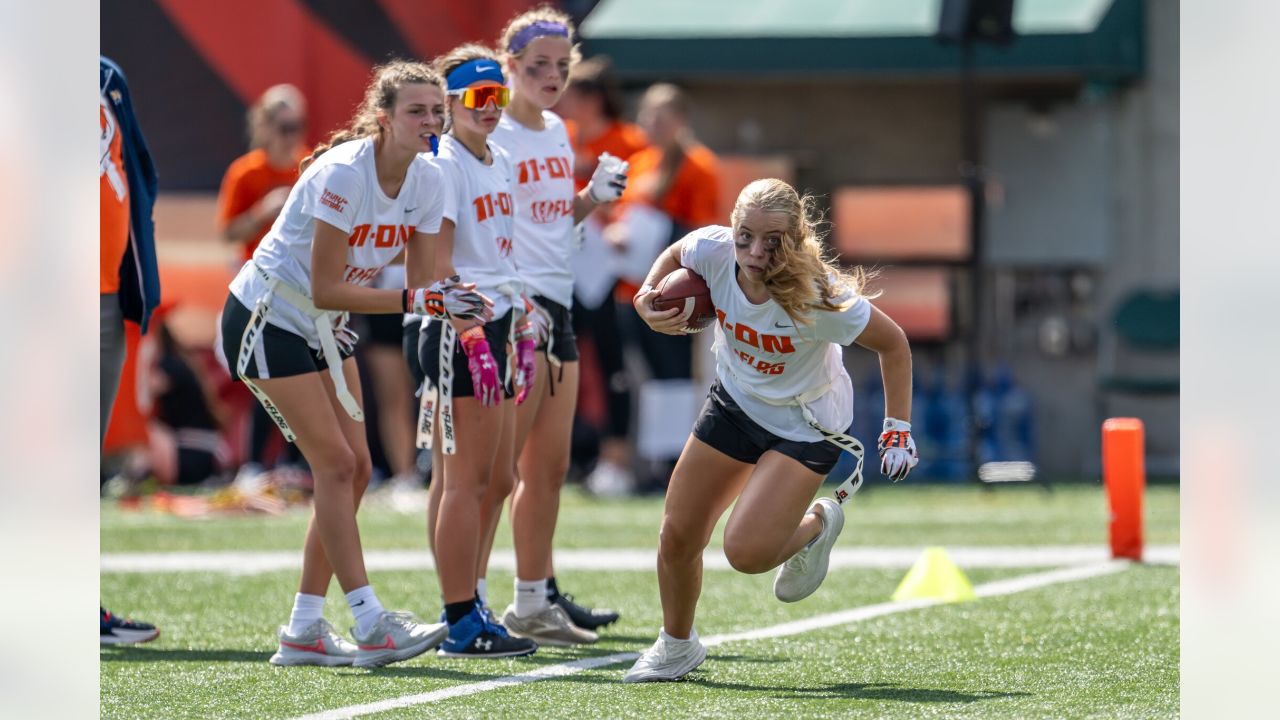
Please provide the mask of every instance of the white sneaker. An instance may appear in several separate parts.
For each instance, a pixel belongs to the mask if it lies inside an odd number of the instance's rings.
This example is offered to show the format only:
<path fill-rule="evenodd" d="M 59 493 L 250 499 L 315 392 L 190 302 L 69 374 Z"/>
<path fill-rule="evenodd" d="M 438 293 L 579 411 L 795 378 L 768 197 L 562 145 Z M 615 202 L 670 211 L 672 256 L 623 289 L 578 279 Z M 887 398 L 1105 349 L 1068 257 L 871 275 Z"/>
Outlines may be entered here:
<path fill-rule="evenodd" d="M 624 683 L 667 681 L 677 680 L 701 665 L 707 656 L 707 651 L 698 638 L 695 630 L 687 641 L 673 638 L 662 631 L 657 641 L 637 659 L 634 665 L 623 677 Z"/>
<path fill-rule="evenodd" d="M 542 610 L 532 615 L 522 618 L 516 615 L 514 605 L 507 607 L 501 622 L 511 635 L 536 641 L 539 645 L 566 646 L 597 643 L 599 637 L 596 633 L 576 626 L 570 619 L 564 609 L 557 605 L 549 605 Z"/>
<path fill-rule="evenodd" d="M 818 499 L 811 510 L 816 509 L 823 525 L 821 532 L 811 544 L 797 552 L 780 567 L 775 578 L 774 587 L 775 597 L 784 602 L 795 602 L 809 596 L 822 584 L 828 570 L 830 552 L 844 525 L 844 511 L 834 499 L 824 497 Z"/>
<path fill-rule="evenodd" d="M 377 621 L 363 637 L 352 631 L 358 645 L 358 652 L 354 663 L 354 667 L 379 667 L 415 657 L 442 643 L 448 634 L 448 623 L 423 624 L 412 613 L 384 611 Z"/>
<path fill-rule="evenodd" d="M 351 666 L 357 657 L 357 647 L 339 635 L 330 623 L 322 618 L 314 622 L 298 635 L 289 635 L 287 626 L 281 626 L 278 631 L 279 647 L 277 651 L 269 660 L 270 664 L 281 666 L 305 666 L 309 665 L 330 666 Z"/>

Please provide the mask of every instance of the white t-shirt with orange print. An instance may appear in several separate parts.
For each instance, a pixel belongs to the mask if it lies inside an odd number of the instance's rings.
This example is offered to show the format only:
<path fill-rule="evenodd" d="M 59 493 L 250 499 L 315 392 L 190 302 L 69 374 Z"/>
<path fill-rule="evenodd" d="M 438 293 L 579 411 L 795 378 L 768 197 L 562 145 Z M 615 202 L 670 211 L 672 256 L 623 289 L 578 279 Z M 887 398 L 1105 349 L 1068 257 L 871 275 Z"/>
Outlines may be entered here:
<path fill-rule="evenodd" d="M 807 405 L 821 425 L 830 430 L 844 433 L 853 421 L 853 385 L 844 367 L 841 347 L 855 341 L 870 320 L 871 304 L 862 296 L 837 298 L 836 303 L 853 302 L 842 311 L 812 311 L 810 326 L 799 326 L 772 298 L 758 305 L 749 301 L 737 283 L 735 255 L 731 227 L 707 226 L 688 234 L 682 241 L 680 263 L 704 278 L 710 288 L 717 315 L 714 348 L 718 379 L 746 414 L 763 428 L 784 439 L 807 442 L 823 441 L 823 436 L 807 424 L 798 405 L 773 405 L 758 398 L 763 397 L 782 402 L 828 384 L 830 391 Z"/>

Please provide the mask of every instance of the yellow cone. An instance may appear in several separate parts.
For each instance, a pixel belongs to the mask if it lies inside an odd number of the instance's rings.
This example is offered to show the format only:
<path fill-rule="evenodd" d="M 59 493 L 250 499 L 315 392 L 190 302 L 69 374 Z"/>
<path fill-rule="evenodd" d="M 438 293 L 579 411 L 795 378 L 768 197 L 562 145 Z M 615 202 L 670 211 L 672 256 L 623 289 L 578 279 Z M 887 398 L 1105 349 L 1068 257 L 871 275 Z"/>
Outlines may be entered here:
<path fill-rule="evenodd" d="M 950 602 L 976 599 L 971 582 L 960 569 L 950 558 L 945 549 L 941 547 L 930 547 L 925 549 L 920 557 L 902 580 L 891 598 L 896 601 L 912 599 L 934 599 Z"/>

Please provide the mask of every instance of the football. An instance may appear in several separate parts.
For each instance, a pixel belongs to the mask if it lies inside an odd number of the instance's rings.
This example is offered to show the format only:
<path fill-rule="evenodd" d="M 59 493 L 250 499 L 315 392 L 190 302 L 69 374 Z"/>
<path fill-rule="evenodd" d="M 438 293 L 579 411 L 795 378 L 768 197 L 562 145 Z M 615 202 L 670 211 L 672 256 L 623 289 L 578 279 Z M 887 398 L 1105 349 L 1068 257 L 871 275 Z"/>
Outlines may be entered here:
<path fill-rule="evenodd" d="M 681 308 L 686 321 L 686 330 L 690 332 L 699 332 L 707 328 L 715 319 L 715 311 L 709 288 L 703 278 L 687 268 L 678 268 L 660 281 L 655 290 L 652 306 L 655 310 L 665 311 L 671 308 Z"/>

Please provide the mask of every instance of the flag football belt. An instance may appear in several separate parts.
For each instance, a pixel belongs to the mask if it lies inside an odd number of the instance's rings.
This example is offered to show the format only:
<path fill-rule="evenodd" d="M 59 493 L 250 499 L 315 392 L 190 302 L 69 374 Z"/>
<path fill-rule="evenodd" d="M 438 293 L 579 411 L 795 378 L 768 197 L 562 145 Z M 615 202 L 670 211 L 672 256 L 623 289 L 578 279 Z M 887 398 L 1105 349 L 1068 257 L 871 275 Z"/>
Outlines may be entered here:
<path fill-rule="evenodd" d="M 549 373 L 548 380 L 548 386 L 550 394 L 554 398 L 556 382 L 563 382 L 563 376 L 564 372 L 562 360 L 554 351 L 555 344 L 556 328 L 555 320 L 547 310 L 531 295 L 528 301 L 548 318 L 549 326 L 548 336 L 543 351 L 548 363 L 549 368 L 555 368 L 558 372 L 558 379 L 553 380 Z"/>
<path fill-rule="evenodd" d="M 256 383 L 245 375 L 249 361 L 262 337 L 267 322 L 266 315 L 273 301 L 278 296 L 310 318 L 319 338 L 322 352 L 339 401 L 349 416 L 359 422 L 363 422 L 363 412 L 348 388 L 342 369 L 342 358 L 335 339 L 333 325 L 340 313 L 319 310 L 307 295 L 279 278 L 271 275 L 255 262 L 249 262 L 267 285 L 268 290 L 257 302 L 242 336 L 235 370 L 238 377 L 251 391 L 281 430 L 287 441 L 294 442 L 296 437 L 280 411 Z M 267 368 L 259 367 L 259 375 Z"/>
<path fill-rule="evenodd" d="M 736 371 L 728 364 L 720 363 L 735 381 L 736 387 L 756 399 L 767 404 L 782 407 L 798 407 L 807 424 L 821 434 L 825 441 L 851 454 L 856 460 L 856 467 L 834 491 L 834 497 L 841 504 L 845 503 L 861 486 L 863 482 L 864 447 L 858 439 L 845 433 L 828 429 L 821 424 L 807 405 L 820 398 L 830 391 L 832 383 L 828 382 L 787 399 L 778 399 L 766 397 L 751 390 Z"/>
<path fill-rule="evenodd" d="M 457 340 L 457 332 L 447 318 L 428 318 L 428 322 L 441 322 L 441 329 L 438 361 L 439 369 L 439 384 L 432 384 L 429 378 L 425 378 L 419 391 L 420 401 L 416 446 L 422 449 L 432 450 L 435 418 L 439 415 L 441 425 L 443 454 L 451 455 L 456 453 L 456 440 L 453 421 L 453 366 L 452 362 Z M 508 342 L 514 349 L 514 336 L 516 323 L 514 313 L 524 306 L 514 301 L 519 297 L 519 287 L 508 282 L 496 287 L 497 292 L 511 299 L 513 318 L 508 335 Z M 509 352 L 503 383 L 506 388 L 511 380 L 513 352 Z"/>

